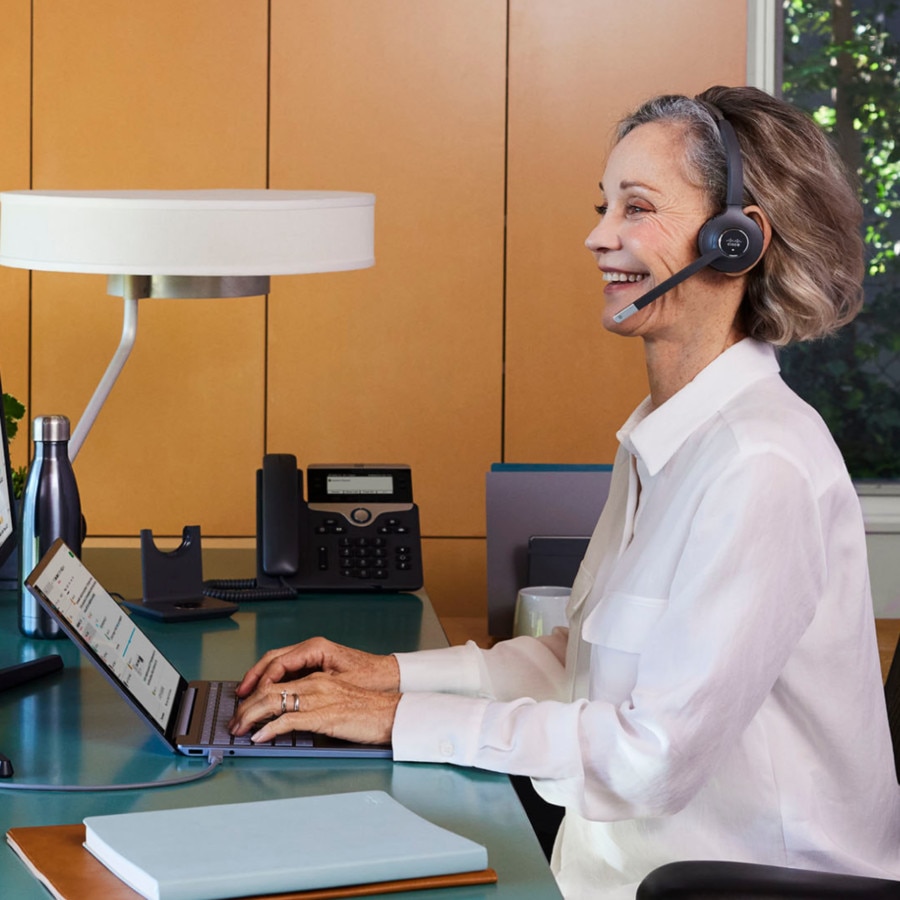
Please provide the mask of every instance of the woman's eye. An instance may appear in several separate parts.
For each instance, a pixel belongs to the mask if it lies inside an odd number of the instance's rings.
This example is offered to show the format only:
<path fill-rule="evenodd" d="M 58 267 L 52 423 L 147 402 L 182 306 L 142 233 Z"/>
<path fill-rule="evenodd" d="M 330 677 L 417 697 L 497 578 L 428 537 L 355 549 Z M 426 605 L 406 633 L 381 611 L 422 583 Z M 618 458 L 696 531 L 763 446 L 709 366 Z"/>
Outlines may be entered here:
<path fill-rule="evenodd" d="M 646 207 L 634 204 L 626 204 L 624 207 L 624 212 L 626 216 L 634 216 L 650 212 Z M 608 204 L 603 204 L 601 205 L 595 205 L 594 208 L 597 214 L 602 217 L 608 214 Z"/>

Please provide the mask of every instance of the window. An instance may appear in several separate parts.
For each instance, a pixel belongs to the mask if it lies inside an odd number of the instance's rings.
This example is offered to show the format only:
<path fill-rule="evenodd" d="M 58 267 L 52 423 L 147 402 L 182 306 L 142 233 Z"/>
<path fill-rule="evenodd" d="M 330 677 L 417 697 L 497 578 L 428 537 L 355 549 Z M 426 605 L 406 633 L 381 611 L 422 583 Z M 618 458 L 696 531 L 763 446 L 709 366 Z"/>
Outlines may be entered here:
<path fill-rule="evenodd" d="M 789 348 L 780 355 L 785 379 L 823 415 L 844 455 L 852 476 L 859 482 L 900 480 L 900 68 L 900 3 L 896 0 L 785 0 L 780 10 L 782 96 L 809 112 L 831 136 L 849 168 L 859 176 L 868 264 L 865 307 L 856 320 L 830 339 Z"/>

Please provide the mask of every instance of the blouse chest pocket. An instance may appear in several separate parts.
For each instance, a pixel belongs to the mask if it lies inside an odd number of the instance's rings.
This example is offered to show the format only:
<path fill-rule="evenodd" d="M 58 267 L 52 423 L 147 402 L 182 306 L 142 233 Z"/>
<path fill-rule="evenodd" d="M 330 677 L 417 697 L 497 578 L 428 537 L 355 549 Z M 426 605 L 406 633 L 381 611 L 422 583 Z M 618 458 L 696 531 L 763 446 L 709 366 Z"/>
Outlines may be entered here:
<path fill-rule="evenodd" d="M 591 669 L 589 677 L 589 697 L 619 704 L 628 700 L 636 682 L 640 656 L 649 635 L 667 607 L 667 600 L 615 592 L 605 595 L 585 619 L 582 628 L 582 638 L 591 645 Z"/>
<path fill-rule="evenodd" d="M 604 597 L 585 619 L 582 632 L 584 639 L 593 644 L 605 646 L 631 653 L 639 653 L 648 634 L 667 607 L 666 599 L 652 598 L 612 591 Z"/>

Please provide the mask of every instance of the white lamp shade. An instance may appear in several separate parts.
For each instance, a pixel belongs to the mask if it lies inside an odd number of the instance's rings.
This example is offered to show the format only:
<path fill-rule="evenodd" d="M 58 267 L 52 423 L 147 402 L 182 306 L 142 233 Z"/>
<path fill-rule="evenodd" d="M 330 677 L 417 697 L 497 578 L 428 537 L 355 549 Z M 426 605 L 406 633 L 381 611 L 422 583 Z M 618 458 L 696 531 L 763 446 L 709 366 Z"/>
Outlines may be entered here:
<path fill-rule="evenodd" d="M 193 191 L 0 191 L 0 264 L 18 268 L 113 275 L 258 276 L 351 270 L 374 265 L 374 197 L 373 193 L 261 190 L 199 190 Z"/>

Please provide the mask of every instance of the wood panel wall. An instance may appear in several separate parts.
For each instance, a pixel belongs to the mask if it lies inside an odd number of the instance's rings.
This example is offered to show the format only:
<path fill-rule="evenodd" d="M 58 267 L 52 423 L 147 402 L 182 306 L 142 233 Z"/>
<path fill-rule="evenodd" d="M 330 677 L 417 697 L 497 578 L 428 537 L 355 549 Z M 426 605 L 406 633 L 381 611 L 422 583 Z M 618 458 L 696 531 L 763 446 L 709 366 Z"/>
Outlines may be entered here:
<path fill-rule="evenodd" d="M 598 0 L 174 0 L 125 4 L 112 0 L 0 0 L 0 189 L 275 188 L 373 191 L 376 195 L 376 268 L 350 273 L 274 278 L 268 298 L 141 302 L 137 346 L 75 464 L 92 540 L 179 533 L 184 524 L 200 524 L 205 536 L 249 538 L 254 532 L 253 473 L 264 451 L 294 452 L 302 463 L 361 461 L 410 463 L 424 530 L 426 583 L 439 612 L 472 616 L 484 611 L 484 477 L 492 462 L 609 462 L 616 429 L 647 390 L 639 346 L 605 334 L 599 326 L 600 282 L 583 245 L 614 120 L 651 92 L 700 90 L 714 82 L 741 83 L 745 76 L 746 8 L 733 0 L 650 0 L 629 4 Z M 29 414 L 66 413 L 76 422 L 119 340 L 122 300 L 106 296 L 103 277 L 0 270 L 0 367 L 6 387 L 28 404 Z M 26 442 L 13 446 L 17 463 L 26 460 Z"/>

